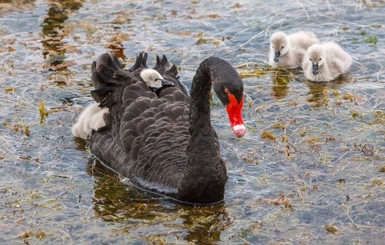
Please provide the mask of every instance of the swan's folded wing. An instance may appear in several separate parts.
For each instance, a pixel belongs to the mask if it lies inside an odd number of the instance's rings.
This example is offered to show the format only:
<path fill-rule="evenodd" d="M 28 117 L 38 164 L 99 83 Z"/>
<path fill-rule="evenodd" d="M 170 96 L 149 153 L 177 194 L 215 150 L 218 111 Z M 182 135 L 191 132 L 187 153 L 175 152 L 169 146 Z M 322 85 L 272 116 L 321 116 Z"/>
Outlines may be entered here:
<path fill-rule="evenodd" d="M 135 173 L 134 178 L 143 179 L 150 183 L 161 183 L 164 187 L 169 186 L 176 186 L 179 180 L 182 176 L 186 167 L 187 159 L 185 154 L 189 136 L 189 112 L 187 103 L 179 101 L 171 101 L 163 99 L 153 99 L 151 100 L 139 101 L 130 105 L 143 109 L 147 107 L 135 120 L 135 131 L 140 135 L 134 139 L 135 146 L 130 148 L 131 156 L 136 162 L 131 170 Z M 132 126 L 127 124 L 121 126 L 122 131 L 130 131 Z M 131 132 L 131 136 L 135 132 Z M 157 173 L 157 175 L 150 174 Z"/>

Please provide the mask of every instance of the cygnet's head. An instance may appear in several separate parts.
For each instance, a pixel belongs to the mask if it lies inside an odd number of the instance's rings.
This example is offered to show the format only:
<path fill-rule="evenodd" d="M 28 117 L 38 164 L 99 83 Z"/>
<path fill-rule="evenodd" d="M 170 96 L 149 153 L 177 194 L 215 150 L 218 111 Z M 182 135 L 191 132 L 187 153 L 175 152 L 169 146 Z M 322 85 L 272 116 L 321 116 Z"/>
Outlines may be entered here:
<path fill-rule="evenodd" d="M 274 57 L 274 61 L 277 62 L 279 61 L 279 57 L 285 55 L 288 51 L 290 47 L 290 45 L 288 37 L 284 32 L 276 32 L 271 36 L 270 41 L 271 47 L 274 51 L 275 53 Z"/>
<path fill-rule="evenodd" d="M 162 86 L 162 82 L 164 79 L 156 70 L 152 69 L 144 69 L 140 72 L 140 76 L 145 83 L 146 83 L 148 87 L 155 88 L 161 88 Z"/>
<path fill-rule="evenodd" d="M 309 60 L 312 64 L 312 71 L 313 75 L 318 75 L 319 73 L 319 67 L 321 67 L 326 61 L 326 57 L 325 52 L 321 45 L 319 44 L 315 44 L 308 48 L 307 55 L 309 59 Z"/>

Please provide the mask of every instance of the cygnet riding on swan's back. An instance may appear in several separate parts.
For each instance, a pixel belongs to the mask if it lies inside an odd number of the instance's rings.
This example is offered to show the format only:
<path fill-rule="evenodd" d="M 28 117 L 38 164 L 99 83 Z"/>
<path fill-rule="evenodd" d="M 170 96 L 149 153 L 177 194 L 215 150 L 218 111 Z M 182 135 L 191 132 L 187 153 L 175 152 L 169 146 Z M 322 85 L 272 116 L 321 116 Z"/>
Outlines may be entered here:
<path fill-rule="evenodd" d="M 270 39 L 269 64 L 275 68 L 294 68 L 301 67 L 302 63 L 303 56 L 305 55 L 307 49 L 313 44 L 319 42 L 314 33 L 310 32 L 301 31 L 297 32 L 287 35 L 283 32 L 274 32 Z"/>
<path fill-rule="evenodd" d="M 97 102 L 91 104 L 83 111 L 79 117 L 78 121 L 73 125 L 72 130 L 72 134 L 76 137 L 80 138 L 85 139 L 94 131 L 99 131 L 109 127 L 110 123 L 110 119 L 109 110 L 107 107 L 101 108 Z M 140 73 L 140 77 L 151 90 L 157 94 L 161 91 L 162 88 L 169 86 L 173 86 L 175 84 L 170 81 L 165 80 L 155 69 L 143 69 Z"/>
<path fill-rule="evenodd" d="M 111 122 L 109 127 L 102 130 L 93 130 L 91 134 L 87 139 L 92 153 L 99 159 L 124 176 L 128 177 L 134 184 L 148 190 L 163 194 L 180 201 L 188 203 L 214 203 L 224 199 L 224 189 L 227 178 L 227 172 L 225 163 L 220 154 L 218 137 L 210 122 L 210 98 L 212 85 L 220 101 L 225 105 L 229 120 L 235 136 L 240 137 L 244 135 L 246 131 L 241 115 L 243 103 L 243 83 L 238 73 L 228 62 L 216 57 L 211 57 L 203 61 L 197 70 L 192 83 L 190 98 L 177 78 L 177 71 L 174 66 L 167 70 L 164 62 L 157 58 L 157 64 L 154 68 L 164 79 L 175 85 L 163 87 L 156 95 L 142 80 L 143 70 L 147 68 L 146 62 L 147 54 L 141 54 L 137 59 L 135 65 L 128 70 L 123 70 L 117 58 L 111 54 L 102 54 L 92 66 L 92 78 L 95 88 L 92 95 L 102 108 L 108 108 Z"/>
<path fill-rule="evenodd" d="M 170 81 L 165 80 L 160 74 L 159 72 L 154 69 L 144 69 L 140 72 L 140 76 L 145 83 L 146 83 L 149 88 L 153 90 L 153 92 L 157 93 L 157 95 L 160 91 L 160 89 L 168 86 L 172 86 L 175 84 Z"/>
<path fill-rule="evenodd" d="M 326 43 L 315 44 L 310 47 L 309 48 L 304 58 L 302 67 L 304 72 L 305 77 L 309 80 L 314 81 L 330 81 L 336 79 L 340 75 L 346 73 L 352 64 L 352 59 L 350 55 L 346 52 L 337 44 L 333 42 L 324 42 Z"/>
<path fill-rule="evenodd" d="M 77 122 L 73 125 L 72 130 L 72 134 L 76 137 L 84 139 L 88 139 L 87 138 L 93 130 L 94 131 L 102 130 L 109 126 L 109 112 L 108 108 L 101 108 L 98 103 L 92 103 L 81 113 L 79 117 Z"/>

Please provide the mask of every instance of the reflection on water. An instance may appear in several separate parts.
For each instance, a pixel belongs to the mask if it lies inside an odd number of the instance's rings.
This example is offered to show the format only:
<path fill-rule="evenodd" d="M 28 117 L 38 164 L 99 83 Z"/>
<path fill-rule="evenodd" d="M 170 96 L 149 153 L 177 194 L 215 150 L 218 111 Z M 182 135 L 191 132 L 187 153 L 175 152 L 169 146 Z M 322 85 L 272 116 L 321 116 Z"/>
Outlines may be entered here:
<path fill-rule="evenodd" d="M 277 99 L 281 99 L 285 97 L 287 95 L 288 91 L 288 83 L 294 79 L 294 74 L 297 70 L 279 69 L 274 69 L 271 71 L 272 87 L 272 95 Z"/>
<path fill-rule="evenodd" d="M 308 81 L 306 80 L 305 82 L 309 89 L 307 100 L 312 106 L 316 107 L 327 106 L 329 102 L 328 89 L 332 89 L 335 90 L 340 88 L 351 81 L 351 77 L 348 75 L 341 75 L 336 79 L 332 81 L 328 82 L 316 82 Z"/>
<path fill-rule="evenodd" d="M 193 207 L 179 204 L 164 198 L 151 195 L 135 188 L 129 184 L 125 184 L 118 180 L 119 176 L 106 169 L 101 163 L 96 160 L 90 160 L 88 164 L 88 173 L 95 177 L 94 188 L 93 206 L 96 214 L 105 221 L 110 222 L 118 222 L 130 227 L 121 231 L 126 232 L 132 232 L 136 229 L 141 228 L 145 225 L 151 224 L 153 225 L 168 219 L 173 227 L 166 227 L 165 233 L 178 237 L 183 236 L 183 240 L 193 242 L 197 244 L 203 244 L 214 243 L 220 241 L 221 232 L 230 225 L 231 221 L 226 211 L 223 203 L 214 205 L 198 206 Z M 151 239 L 151 234 L 154 230 L 148 230 L 149 235 L 147 239 Z M 162 231 L 162 229 L 156 231 L 157 237 Z M 131 227 L 133 223 L 135 226 Z"/>
<path fill-rule="evenodd" d="M 50 65 L 56 65 L 60 64 L 64 61 L 65 57 L 66 48 L 63 39 L 68 31 L 65 27 L 64 23 L 73 12 L 79 10 L 83 4 L 84 0 L 73 0 L 53 1 L 51 0 L 49 9 L 47 10 L 47 14 L 43 21 L 42 26 L 42 33 L 43 37 L 41 41 L 43 45 L 43 55 L 44 57 Z"/>

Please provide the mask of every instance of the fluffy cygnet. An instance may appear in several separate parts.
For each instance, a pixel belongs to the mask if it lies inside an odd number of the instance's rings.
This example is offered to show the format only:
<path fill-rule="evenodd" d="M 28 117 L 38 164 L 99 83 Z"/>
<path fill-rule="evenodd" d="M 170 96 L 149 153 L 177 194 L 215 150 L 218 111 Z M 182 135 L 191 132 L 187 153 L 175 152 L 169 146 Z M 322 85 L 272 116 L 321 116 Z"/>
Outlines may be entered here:
<path fill-rule="evenodd" d="M 86 108 L 80 115 L 77 121 L 72 128 L 72 134 L 76 137 L 82 138 L 83 139 L 87 139 L 88 136 L 93 130 L 98 131 L 108 126 L 109 122 L 108 117 L 109 119 L 109 112 L 108 108 L 100 108 L 98 103 L 93 103 Z"/>
<path fill-rule="evenodd" d="M 314 81 L 330 81 L 336 79 L 340 75 L 346 73 L 350 67 L 352 63 L 352 59 L 350 55 L 346 52 L 337 44 L 333 42 L 327 42 L 319 44 L 314 44 L 308 49 L 303 61 L 302 67 L 304 72 L 305 77 L 309 80 Z"/>
<path fill-rule="evenodd" d="M 174 86 L 174 83 L 165 79 L 161 76 L 159 72 L 153 69 L 145 69 L 140 72 L 140 76 L 145 83 L 146 83 L 149 88 L 159 96 L 159 94 L 161 90 L 163 87 Z"/>
<path fill-rule="evenodd" d="M 288 35 L 280 31 L 276 32 L 271 36 L 270 41 L 269 64 L 276 68 L 294 68 L 301 67 L 303 58 L 308 48 L 313 44 L 318 43 L 318 39 L 316 37 L 314 33 L 310 32 L 301 31 L 293 33 Z"/>
<path fill-rule="evenodd" d="M 160 74 L 159 72 L 153 69 L 144 69 L 140 72 L 140 76 L 145 83 L 151 88 L 161 88 L 162 86 L 162 82 L 164 79 Z"/>

